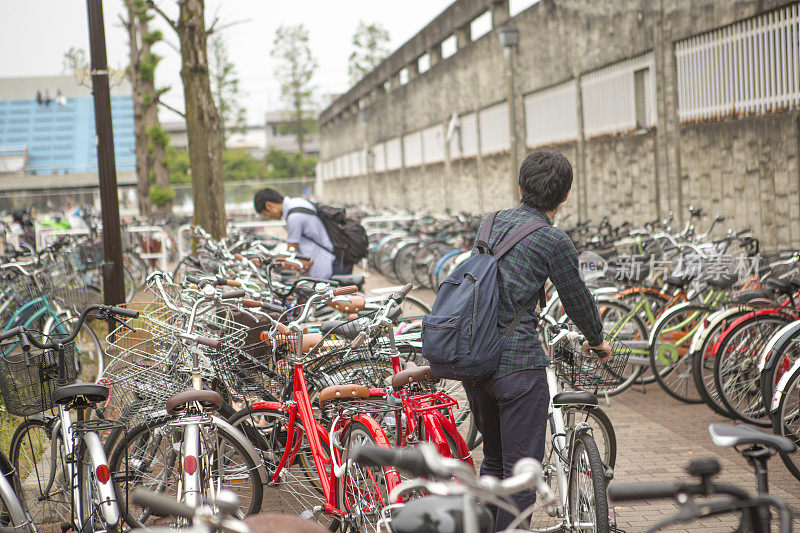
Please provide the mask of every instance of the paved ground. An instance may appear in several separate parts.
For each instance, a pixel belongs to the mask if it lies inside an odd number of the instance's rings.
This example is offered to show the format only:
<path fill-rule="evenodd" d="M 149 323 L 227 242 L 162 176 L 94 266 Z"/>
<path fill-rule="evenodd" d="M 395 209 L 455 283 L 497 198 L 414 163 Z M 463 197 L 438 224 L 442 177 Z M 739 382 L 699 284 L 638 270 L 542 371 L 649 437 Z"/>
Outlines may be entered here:
<path fill-rule="evenodd" d="M 653 383 L 643 393 L 641 387 L 610 399 L 610 405 L 600 404 L 611 419 L 616 432 L 618 451 L 614 483 L 665 481 L 688 478 L 683 469 L 692 459 L 700 457 L 713 457 L 719 460 L 723 469 L 720 479 L 754 491 L 754 480 L 752 471 L 743 458 L 731 449 L 717 447 L 711 441 L 707 428 L 711 422 L 728 422 L 703 404 L 695 405 L 684 404 L 669 396 Z M 643 531 L 677 510 L 677 506 L 669 502 L 650 502 L 615 506 L 617 527 L 627 532 Z M 793 477 L 779 458 L 775 457 L 770 462 L 770 490 L 795 509 L 800 510 L 800 481 Z M 670 528 L 664 531 L 690 531 L 694 532 L 731 531 L 731 524 L 714 519 L 702 523 Z M 387 282 L 375 275 L 369 275 L 368 287 L 384 286 Z M 432 303 L 434 293 L 430 291 L 413 291 L 423 299 Z M 479 460 L 482 455 L 478 449 L 474 455 Z"/>

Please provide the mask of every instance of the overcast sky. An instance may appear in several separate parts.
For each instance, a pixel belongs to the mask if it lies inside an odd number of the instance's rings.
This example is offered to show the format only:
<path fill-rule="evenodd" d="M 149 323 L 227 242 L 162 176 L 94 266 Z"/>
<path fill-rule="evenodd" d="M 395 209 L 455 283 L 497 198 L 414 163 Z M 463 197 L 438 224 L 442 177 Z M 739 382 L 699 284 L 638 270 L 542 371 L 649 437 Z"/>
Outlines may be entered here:
<path fill-rule="evenodd" d="M 358 21 L 381 23 L 390 33 L 392 51 L 403 44 L 450 4 L 450 0 L 211 0 L 206 0 L 207 21 L 216 14 L 220 19 L 218 26 L 239 22 L 221 31 L 238 72 L 250 123 L 261 123 L 264 111 L 282 109 L 278 85 L 273 75 L 273 64 L 270 54 L 276 30 L 280 25 L 304 24 L 309 29 L 312 52 L 320 64 L 315 81 L 318 94 L 345 92 L 348 86 L 347 61 L 352 50 L 351 39 Z M 81 0 L 0 0 L 0 77 L 54 75 L 62 73 L 63 53 L 73 46 L 88 49 L 88 36 L 86 2 Z M 123 0 L 103 0 L 109 66 L 125 68 L 128 56 L 127 34 L 118 22 L 123 10 Z M 163 42 L 153 50 L 164 57 L 155 76 L 158 86 L 173 86 L 164 100 L 176 107 L 183 108 L 178 53 Z M 171 13 L 178 12 L 174 0 L 157 0 L 158 5 Z M 178 47 L 175 33 L 159 22 L 167 41 Z M 168 111 L 161 120 L 170 121 L 179 118 Z"/>

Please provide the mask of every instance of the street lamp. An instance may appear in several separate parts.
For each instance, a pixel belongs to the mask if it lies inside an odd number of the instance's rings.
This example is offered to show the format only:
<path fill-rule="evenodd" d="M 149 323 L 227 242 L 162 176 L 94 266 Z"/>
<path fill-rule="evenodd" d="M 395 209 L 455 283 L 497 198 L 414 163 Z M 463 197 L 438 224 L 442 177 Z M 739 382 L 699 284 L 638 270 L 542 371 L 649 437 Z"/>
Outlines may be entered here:
<path fill-rule="evenodd" d="M 514 27 L 505 27 L 497 29 L 498 40 L 503 49 L 505 64 L 505 76 L 507 88 L 507 102 L 509 117 L 509 123 L 510 161 L 512 180 L 512 198 L 519 198 L 518 182 L 515 178 L 518 170 L 518 147 L 517 128 L 514 81 L 515 75 L 513 57 L 513 53 L 518 44 L 518 30 Z"/>

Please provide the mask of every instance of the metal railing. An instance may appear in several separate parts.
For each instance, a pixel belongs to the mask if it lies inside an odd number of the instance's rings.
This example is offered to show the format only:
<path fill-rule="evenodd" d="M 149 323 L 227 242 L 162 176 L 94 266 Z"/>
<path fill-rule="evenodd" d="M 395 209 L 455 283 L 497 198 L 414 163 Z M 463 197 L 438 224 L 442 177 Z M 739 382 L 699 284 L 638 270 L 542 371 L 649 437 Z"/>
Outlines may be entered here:
<path fill-rule="evenodd" d="M 676 42 L 679 112 L 679 120 L 686 121 L 719 118 L 727 116 L 757 114 L 779 111 L 800 105 L 800 4 L 796 3 L 783 8 L 732 24 L 722 28 Z"/>

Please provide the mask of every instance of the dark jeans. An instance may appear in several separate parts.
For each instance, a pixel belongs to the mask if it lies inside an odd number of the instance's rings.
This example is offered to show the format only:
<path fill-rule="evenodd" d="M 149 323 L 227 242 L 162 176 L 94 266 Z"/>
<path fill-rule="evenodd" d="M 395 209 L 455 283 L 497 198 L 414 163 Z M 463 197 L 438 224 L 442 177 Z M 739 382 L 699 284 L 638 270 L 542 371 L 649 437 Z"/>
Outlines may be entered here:
<path fill-rule="evenodd" d="M 342 262 L 339 258 L 335 258 L 332 267 L 332 275 L 348 275 L 352 274 L 353 268 L 352 264 Z"/>
<path fill-rule="evenodd" d="M 523 457 L 531 457 L 539 461 L 543 460 L 549 399 L 545 369 L 533 369 L 520 371 L 491 381 L 474 384 L 463 382 L 475 423 L 483 436 L 483 451 L 484 457 L 480 470 L 481 475 L 491 475 L 501 479 L 510 477 L 515 463 Z M 523 510 L 535 502 L 535 491 L 524 491 L 514 495 L 513 499 L 519 509 Z M 505 530 L 514 517 L 505 511 L 492 509 L 496 516 L 495 531 Z"/>

